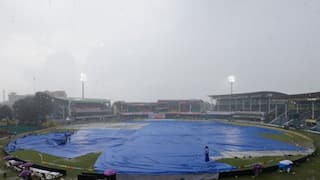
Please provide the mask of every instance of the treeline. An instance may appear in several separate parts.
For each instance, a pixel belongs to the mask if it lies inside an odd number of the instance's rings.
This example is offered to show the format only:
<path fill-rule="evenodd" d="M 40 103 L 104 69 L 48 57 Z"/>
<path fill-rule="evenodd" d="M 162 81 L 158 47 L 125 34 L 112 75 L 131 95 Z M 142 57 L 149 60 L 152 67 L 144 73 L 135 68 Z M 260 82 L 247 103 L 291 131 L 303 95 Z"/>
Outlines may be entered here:
<path fill-rule="evenodd" d="M 53 107 L 53 102 L 52 98 L 48 95 L 47 94 L 38 92 L 33 96 L 29 96 L 19 100 L 15 102 L 11 109 L 8 105 L 5 105 L 1 106 L 0 109 L 0 119 L 7 119 L 11 120 L 12 119 L 19 120 L 20 123 L 29 124 L 33 124 L 37 125 L 41 123 L 43 121 L 47 120 L 49 115 L 52 111 Z"/>
<path fill-rule="evenodd" d="M 0 107 L 0 119 L 2 119 L 11 120 L 13 117 L 13 113 L 11 108 L 7 105 L 3 105 L 1 106 Z"/>

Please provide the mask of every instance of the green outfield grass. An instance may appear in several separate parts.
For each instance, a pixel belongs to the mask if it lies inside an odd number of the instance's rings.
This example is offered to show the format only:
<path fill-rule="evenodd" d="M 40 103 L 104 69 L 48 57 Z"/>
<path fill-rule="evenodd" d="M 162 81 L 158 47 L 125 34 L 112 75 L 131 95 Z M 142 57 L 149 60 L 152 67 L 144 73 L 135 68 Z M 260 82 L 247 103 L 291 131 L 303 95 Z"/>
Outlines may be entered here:
<path fill-rule="evenodd" d="M 96 160 L 100 155 L 101 154 L 100 152 L 96 153 L 91 153 L 78 157 L 70 159 L 53 156 L 51 155 L 30 150 L 24 150 L 20 151 L 17 151 L 11 154 L 16 157 L 36 164 L 40 164 L 45 166 L 54 168 L 63 169 L 67 171 L 68 178 L 69 177 L 74 178 L 79 174 L 82 172 L 94 172 L 94 168 L 93 166 Z M 81 167 L 81 170 L 76 169 Z"/>
<path fill-rule="evenodd" d="M 261 163 L 264 167 L 267 167 L 277 165 L 278 162 L 285 159 L 294 160 L 296 160 L 303 157 L 302 155 L 299 155 L 295 156 L 291 156 L 287 157 L 279 156 L 268 156 L 262 157 L 244 158 L 236 158 L 238 159 L 232 158 L 228 158 L 216 160 L 219 162 L 225 163 L 231 165 L 240 169 L 252 169 L 252 166 L 257 163 Z"/>
<path fill-rule="evenodd" d="M 0 126 L 0 129 L 4 129 L 8 131 L 9 134 L 18 134 L 34 131 L 39 129 L 39 127 L 34 126 L 30 125 L 18 124 L 20 125 L 15 126 L 17 125 L 4 125 Z"/>
<path fill-rule="evenodd" d="M 315 180 L 320 179 L 320 155 L 316 152 L 314 155 L 309 158 L 307 162 L 299 164 L 300 165 L 295 165 L 291 173 L 281 173 L 277 171 L 269 173 L 263 173 L 257 177 L 255 177 L 255 179 L 266 180 Z M 301 133 L 305 135 L 306 135 L 312 139 L 314 143 L 315 148 L 318 149 L 320 148 L 320 135 L 302 132 Z M 229 180 L 235 180 L 233 179 L 242 180 L 246 180 L 254 178 L 251 176 L 240 176 L 238 177 L 234 177 L 224 178 L 222 179 Z M 230 162 L 233 163 L 238 163 L 236 162 Z"/>
<path fill-rule="evenodd" d="M 297 133 L 295 133 L 290 131 L 286 131 L 282 134 L 260 134 L 262 137 L 271 139 L 287 143 L 294 145 L 296 145 L 308 148 L 311 147 L 313 147 L 313 140 L 310 138 L 304 135 Z"/>
<path fill-rule="evenodd" d="M 295 156 L 284 157 L 282 156 L 273 156 L 257 157 L 247 158 L 249 157 L 243 158 L 226 158 L 217 160 L 217 161 L 232 165 L 240 169 L 251 169 L 253 164 L 258 163 L 262 163 L 265 167 L 272 166 L 276 165 L 279 161 L 284 159 L 296 160 L 303 157 L 302 155 L 297 155 Z M 310 138 L 306 136 L 301 134 L 288 131 L 283 132 L 285 133 L 277 134 L 260 134 L 261 137 L 267 138 L 299 146 L 306 147 L 306 148 L 313 147 L 313 140 Z"/>

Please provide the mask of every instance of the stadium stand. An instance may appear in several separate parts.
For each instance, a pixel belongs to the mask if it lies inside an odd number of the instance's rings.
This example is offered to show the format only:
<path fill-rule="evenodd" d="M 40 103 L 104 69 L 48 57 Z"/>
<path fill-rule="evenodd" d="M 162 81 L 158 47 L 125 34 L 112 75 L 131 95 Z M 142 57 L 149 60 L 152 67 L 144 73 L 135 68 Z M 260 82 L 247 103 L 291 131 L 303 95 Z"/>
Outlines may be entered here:
<path fill-rule="evenodd" d="M 208 96 L 212 99 L 213 105 L 213 112 L 207 113 L 212 115 L 221 113 L 226 114 L 229 112 L 234 120 L 257 120 L 261 119 L 265 123 L 275 126 L 298 129 L 309 129 L 313 127 L 317 121 L 316 117 L 320 117 L 320 92 L 288 95 L 284 93 L 269 91 L 262 91 L 258 92 L 240 93 L 235 94 L 213 95 Z M 227 118 L 227 116 L 214 116 L 218 118 Z"/>
<path fill-rule="evenodd" d="M 191 100 L 159 100 L 156 102 L 130 102 L 118 101 L 113 104 L 113 109 L 114 113 L 122 118 L 150 118 L 150 114 L 155 114 L 160 116 L 157 117 L 174 118 L 204 118 L 206 110 L 205 107 L 205 103 L 201 100 L 189 99 Z"/>
<path fill-rule="evenodd" d="M 317 123 L 316 125 L 310 128 L 310 130 L 315 131 L 316 131 L 320 132 L 320 123 Z"/>
<path fill-rule="evenodd" d="M 281 126 L 283 126 L 289 121 L 288 118 L 285 117 L 285 114 L 281 114 L 281 115 L 274 119 L 270 122 L 268 123 L 271 124 Z"/>
<path fill-rule="evenodd" d="M 55 97 L 52 93 L 44 92 L 38 92 L 40 93 L 44 96 L 46 96 L 53 104 L 53 110 L 50 116 L 52 120 L 64 120 L 68 119 L 72 120 L 89 119 L 100 119 L 113 116 L 112 111 L 111 103 L 110 100 L 103 99 L 75 98 L 66 97 L 66 95 L 62 93 L 57 94 L 60 96 L 55 95 Z"/>

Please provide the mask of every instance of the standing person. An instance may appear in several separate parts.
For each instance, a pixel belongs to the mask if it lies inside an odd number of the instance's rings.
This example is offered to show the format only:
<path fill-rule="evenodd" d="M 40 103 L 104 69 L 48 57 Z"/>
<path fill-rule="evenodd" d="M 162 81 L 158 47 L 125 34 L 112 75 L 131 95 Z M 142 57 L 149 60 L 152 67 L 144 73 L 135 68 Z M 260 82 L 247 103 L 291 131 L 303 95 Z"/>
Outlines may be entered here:
<path fill-rule="evenodd" d="M 209 162 L 210 161 L 209 156 L 209 150 L 208 146 L 205 146 L 205 162 Z"/>

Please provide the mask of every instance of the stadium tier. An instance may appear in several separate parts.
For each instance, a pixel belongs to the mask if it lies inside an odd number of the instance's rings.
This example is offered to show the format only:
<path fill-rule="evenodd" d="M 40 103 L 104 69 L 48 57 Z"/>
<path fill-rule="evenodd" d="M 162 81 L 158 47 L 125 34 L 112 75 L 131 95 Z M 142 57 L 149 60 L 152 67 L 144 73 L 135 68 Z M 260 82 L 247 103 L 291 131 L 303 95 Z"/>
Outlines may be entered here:
<path fill-rule="evenodd" d="M 43 95 L 47 97 L 52 103 L 52 112 L 50 116 L 52 119 L 57 120 L 66 120 L 89 119 L 100 119 L 106 117 L 112 116 L 112 112 L 111 103 L 109 100 L 103 99 L 92 99 L 84 98 L 86 99 L 78 98 L 74 98 L 62 97 L 52 96 L 52 95 L 45 92 L 43 92 Z"/>
<path fill-rule="evenodd" d="M 297 127 L 305 127 L 305 120 L 311 119 L 316 121 L 320 114 L 320 92 L 299 94 L 294 94 L 290 95 L 283 93 L 279 92 L 267 91 L 259 91 L 261 92 L 240 93 L 234 94 L 212 95 L 209 96 L 214 103 L 213 106 L 213 110 L 212 115 L 216 112 L 231 112 L 234 119 L 253 119 L 258 120 L 260 119 L 267 123 L 282 126 Z M 257 115 L 255 115 L 248 113 L 249 111 Z"/>
<path fill-rule="evenodd" d="M 125 118 L 148 118 L 152 117 L 181 118 L 230 119 L 250 120 L 273 124 L 278 126 L 297 127 L 311 127 L 315 125 L 317 119 L 320 115 L 320 92 L 316 93 L 310 93 L 289 95 L 281 92 L 265 91 L 259 91 L 261 92 L 239 93 L 235 94 L 213 95 L 208 96 L 213 100 L 211 105 L 199 99 L 173 100 L 159 100 L 156 102 L 133 102 L 117 101 L 111 106 L 110 100 L 100 99 L 88 99 L 61 97 L 54 96 L 46 93 L 51 98 L 54 105 L 54 110 L 51 116 L 54 119 L 71 119 L 102 118 L 108 116 L 117 116 Z M 295 119 L 299 120 L 300 124 L 294 123 Z M 313 124 L 305 120 L 315 120 Z"/>
<path fill-rule="evenodd" d="M 151 117 L 150 114 L 156 115 L 156 117 L 160 117 L 173 118 L 184 116 L 199 116 L 206 112 L 203 100 L 196 100 L 190 99 L 192 100 L 159 100 L 156 102 L 129 102 L 119 101 L 114 103 L 113 106 L 114 113 L 122 116 L 129 117 L 142 117 L 146 118 Z"/>

